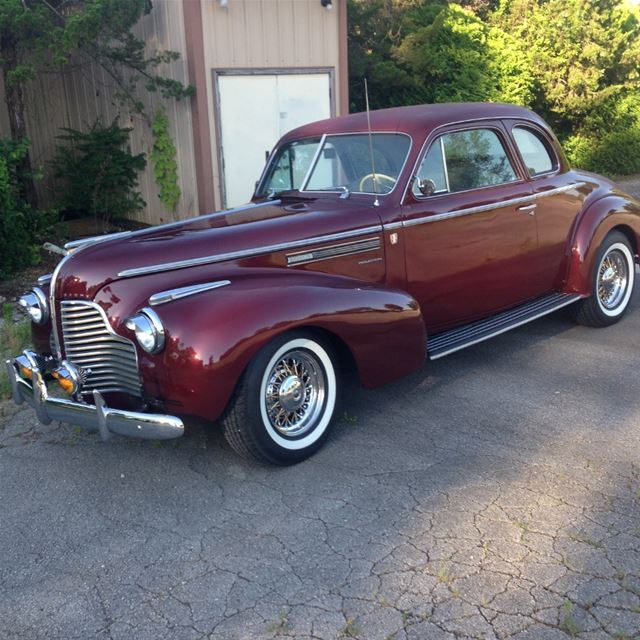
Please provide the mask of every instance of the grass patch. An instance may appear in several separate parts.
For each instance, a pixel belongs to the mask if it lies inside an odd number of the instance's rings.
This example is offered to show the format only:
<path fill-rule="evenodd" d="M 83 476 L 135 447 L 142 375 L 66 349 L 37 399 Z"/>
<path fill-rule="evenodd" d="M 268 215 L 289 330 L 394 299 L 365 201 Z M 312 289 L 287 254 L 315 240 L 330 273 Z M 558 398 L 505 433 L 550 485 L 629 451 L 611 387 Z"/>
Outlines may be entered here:
<path fill-rule="evenodd" d="M 351 638 L 355 638 L 361 635 L 362 632 L 356 620 L 352 619 L 347 619 L 345 628 L 341 631 L 341 637 Z"/>
<path fill-rule="evenodd" d="M 13 321 L 14 305 L 11 303 L 6 303 L 2 305 L 2 317 L 3 321 L 0 325 L 0 400 L 4 400 L 11 395 L 11 388 L 4 364 L 5 359 L 12 357 L 18 354 L 30 344 L 31 340 L 31 328 L 30 323 L 26 318 L 20 319 L 17 323 Z"/>
<path fill-rule="evenodd" d="M 602 549 L 604 547 L 603 543 L 594 539 L 590 537 L 586 534 L 582 532 L 570 532 L 568 535 L 572 540 L 586 544 L 598 549 Z"/>
<path fill-rule="evenodd" d="M 354 425 L 358 423 L 358 417 L 355 415 L 347 413 L 349 412 L 344 412 L 340 418 L 340 422 L 350 425 Z"/>
<path fill-rule="evenodd" d="M 284 610 L 279 613 L 277 622 L 270 623 L 267 627 L 267 632 L 274 635 L 289 634 L 293 631 L 293 627 L 288 620 L 288 612 Z"/>
<path fill-rule="evenodd" d="M 560 624 L 560 629 L 567 633 L 572 637 L 576 637 L 581 631 L 580 627 L 572 615 L 572 603 L 568 600 L 564 602 L 562 609 L 562 614 Z"/>

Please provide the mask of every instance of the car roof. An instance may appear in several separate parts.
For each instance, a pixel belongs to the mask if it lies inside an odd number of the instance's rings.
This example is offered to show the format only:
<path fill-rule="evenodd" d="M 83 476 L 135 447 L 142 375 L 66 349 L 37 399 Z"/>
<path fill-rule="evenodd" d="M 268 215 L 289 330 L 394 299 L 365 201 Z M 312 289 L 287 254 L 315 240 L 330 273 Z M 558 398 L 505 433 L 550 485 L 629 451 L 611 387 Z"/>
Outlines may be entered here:
<path fill-rule="evenodd" d="M 517 118 L 531 121 L 547 129 L 547 125 L 538 115 L 528 109 L 515 105 L 499 103 L 444 103 L 399 107 L 370 111 L 371 130 L 378 132 L 399 132 L 414 135 L 424 136 L 434 129 L 445 125 L 472 120 Z M 366 111 L 318 121 L 296 128 L 285 135 L 283 141 L 320 135 L 353 132 L 366 132 L 368 128 Z"/>

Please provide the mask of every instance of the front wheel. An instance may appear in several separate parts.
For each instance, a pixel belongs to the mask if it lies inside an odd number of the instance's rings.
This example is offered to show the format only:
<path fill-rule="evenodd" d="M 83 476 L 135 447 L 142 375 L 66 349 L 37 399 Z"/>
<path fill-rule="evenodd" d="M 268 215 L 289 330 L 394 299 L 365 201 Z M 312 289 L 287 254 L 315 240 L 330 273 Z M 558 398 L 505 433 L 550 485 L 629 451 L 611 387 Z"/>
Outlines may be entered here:
<path fill-rule="evenodd" d="M 607 235 L 598 252 L 593 277 L 593 292 L 591 296 L 577 303 L 575 307 L 575 319 L 581 324 L 594 327 L 604 327 L 615 323 L 622 317 L 628 306 L 633 290 L 635 278 L 635 263 L 632 249 L 626 236 L 619 232 L 615 231 Z"/>
<path fill-rule="evenodd" d="M 338 386 L 338 375 L 333 352 L 329 345 L 311 333 L 295 331 L 276 338 L 265 346 L 253 359 L 243 376 L 222 421 L 225 437 L 233 449 L 242 456 L 277 464 L 293 464 L 310 456 L 321 446 L 327 436 L 336 405 Z"/>

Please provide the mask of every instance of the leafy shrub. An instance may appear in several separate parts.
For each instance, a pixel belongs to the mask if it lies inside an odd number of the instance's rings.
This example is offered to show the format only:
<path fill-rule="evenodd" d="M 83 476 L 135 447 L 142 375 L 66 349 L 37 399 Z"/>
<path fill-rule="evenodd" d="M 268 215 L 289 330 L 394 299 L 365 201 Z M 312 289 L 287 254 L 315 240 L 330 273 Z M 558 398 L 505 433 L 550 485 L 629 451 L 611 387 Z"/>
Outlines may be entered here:
<path fill-rule="evenodd" d="M 19 168 L 21 161 L 27 154 L 29 146 L 28 140 L 17 142 L 7 139 L 0 139 L 0 280 L 21 269 L 39 263 L 40 255 L 37 245 L 41 240 L 42 232 L 57 220 L 57 213 L 53 211 L 40 211 L 32 209 L 22 198 L 19 188 Z"/>
<path fill-rule="evenodd" d="M 604 131 L 601 135 L 589 134 L 577 134 L 567 139 L 564 144 L 565 151 L 572 165 L 586 170 L 613 175 L 626 175 L 640 172 L 640 127 L 628 131 Z"/>
<path fill-rule="evenodd" d="M 146 204 L 138 192 L 138 172 L 145 168 L 146 162 L 144 154 L 132 155 L 128 147 L 130 128 L 120 128 L 116 119 L 108 126 L 103 126 L 100 120 L 96 121 L 87 133 L 65 127 L 65 134 L 57 137 L 67 145 L 59 146 L 54 161 L 54 174 L 65 181 L 65 187 L 60 191 L 61 199 L 60 204 L 69 215 L 85 215 L 90 214 L 105 221 L 115 218 L 125 217 L 142 209 Z"/>
<path fill-rule="evenodd" d="M 614 175 L 625 175 L 640 172 L 640 100 L 640 96 L 634 92 L 623 98 L 607 101 L 591 112 L 583 125 L 575 134 L 568 137 L 564 142 L 564 147 L 569 159 L 574 166 L 592 171 Z"/>

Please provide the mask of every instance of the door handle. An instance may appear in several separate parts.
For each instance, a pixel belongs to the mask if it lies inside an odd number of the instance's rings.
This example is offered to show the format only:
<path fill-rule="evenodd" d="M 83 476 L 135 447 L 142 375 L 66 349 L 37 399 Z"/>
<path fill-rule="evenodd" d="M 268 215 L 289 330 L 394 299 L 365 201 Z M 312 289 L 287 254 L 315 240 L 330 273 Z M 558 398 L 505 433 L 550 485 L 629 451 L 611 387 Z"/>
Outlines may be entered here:
<path fill-rule="evenodd" d="M 535 209 L 537 208 L 537 204 L 532 204 L 527 205 L 519 207 L 518 206 L 518 211 L 526 212 L 530 215 L 535 215 Z"/>

